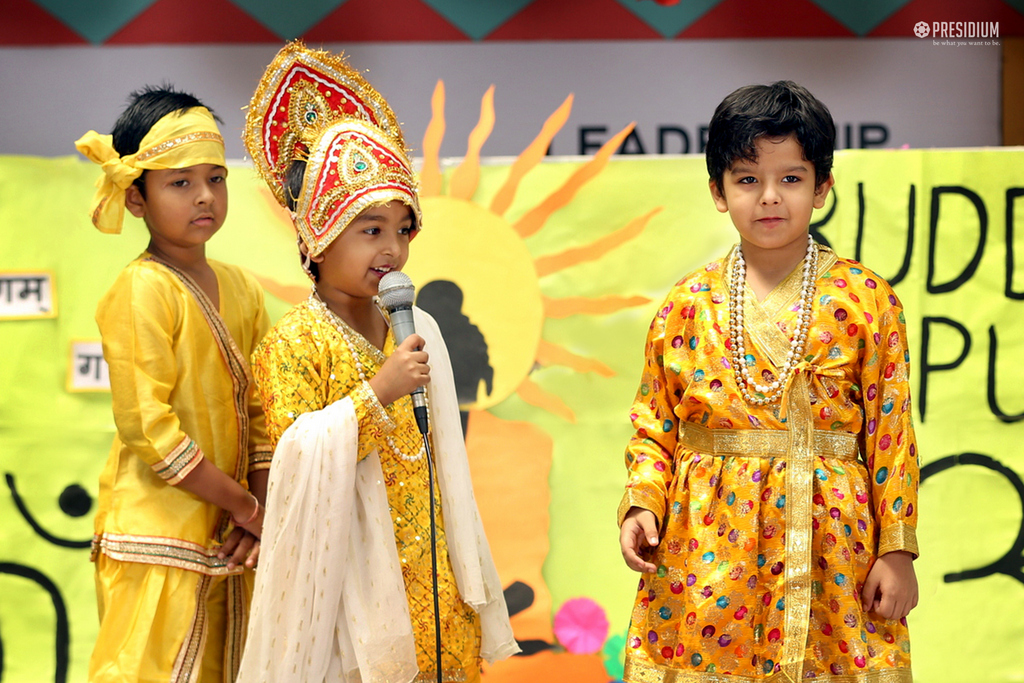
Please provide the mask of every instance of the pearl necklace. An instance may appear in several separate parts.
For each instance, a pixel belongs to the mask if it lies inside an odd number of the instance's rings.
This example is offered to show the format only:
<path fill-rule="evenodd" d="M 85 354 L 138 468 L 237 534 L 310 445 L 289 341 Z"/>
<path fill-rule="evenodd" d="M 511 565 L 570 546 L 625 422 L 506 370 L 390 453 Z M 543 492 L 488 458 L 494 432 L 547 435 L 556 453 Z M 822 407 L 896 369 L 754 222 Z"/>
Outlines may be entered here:
<path fill-rule="evenodd" d="M 812 307 L 818 268 L 818 249 L 812 237 L 808 234 L 808 246 L 803 265 L 803 273 L 798 312 L 798 326 L 790 342 L 790 348 L 780 375 L 776 380 L 766 385 L 759 384 L 751 376 L 747 365 L 745 345 L 744 310 L 746 269 L 741 246 L 737 246 L 730 276 L 730 332 L 729 337 L 734 375 L 741 394 L 748 403 L 761 406 L 777 402 L 785 391 L 791 377 L 804 354 L 812 313 Z"/>
<path fill-rule="evenodd" d="M 319 297 L 314 287 L 311 297 L 315 307 L 320 310 L 341 334 L 350 352 L 360 382 L 366 382 L 367 378 L 364 367 L 360 360 L 360 356 L 357 344 L 352 335 L 356 335 L 363 340 L 363 346 L 369 350 L 381 364 L 386 360 L 382 352 L 367 341 L 347 324 L 342 318 L 332 311 Z M 417 462 L 426 455 L 425 447 L 421 445 L 419 450 L 415 455 L 409 456 L 400 450 L 391 435 L 386 435 L 385 441 L 393 453 L 402 460 L 409 462 Z M 372 390 L 367 386 L 368 392 L 372 394 Z"/>

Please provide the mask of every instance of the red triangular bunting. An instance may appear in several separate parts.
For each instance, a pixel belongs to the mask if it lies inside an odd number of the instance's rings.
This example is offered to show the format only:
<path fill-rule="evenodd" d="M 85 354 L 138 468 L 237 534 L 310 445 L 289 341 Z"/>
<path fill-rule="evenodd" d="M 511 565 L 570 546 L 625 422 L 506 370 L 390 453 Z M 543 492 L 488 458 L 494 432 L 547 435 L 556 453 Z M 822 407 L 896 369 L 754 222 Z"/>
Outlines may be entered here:
<path fill-rule="evenodd" d="M 302 36 L 308 43 L 329 42 L 461 41 L 468 41 L 468 37 L 459 29 L 425 3 L 418 0 L 348 0 Z"/>
<path fill-rule="evenodd" d="M 158 0 L 107 40 L 105 44 L 179 44 L 202 43 L 277 43 L 283 40 L 245 12 L 227 0 Z"/>
<path fill-rule="evenodd" d="M 486 41 L 507 40 L 624 40 L 663 39 L 655 30 L 614 0 L 536 0 L 515 15 L 486 37 Z"/>
<path fill-rule="evenodd" d="M 50 45 L 81 44 L 89 42 L 47 11 L 29 0 L 6 0 L 0 10 L 2 17 L 0 24 L 0 45 Z"/>

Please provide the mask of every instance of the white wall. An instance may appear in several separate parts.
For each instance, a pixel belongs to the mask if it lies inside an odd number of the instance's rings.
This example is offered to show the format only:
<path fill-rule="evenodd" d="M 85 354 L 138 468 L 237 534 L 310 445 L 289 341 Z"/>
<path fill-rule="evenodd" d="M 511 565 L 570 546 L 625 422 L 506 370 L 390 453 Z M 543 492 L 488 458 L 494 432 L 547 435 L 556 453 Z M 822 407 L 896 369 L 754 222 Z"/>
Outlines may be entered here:
<path fill-rule="evenodd" d="M 391 102 L 416 153 L 430 117 L 430 97 L 437 79 L 446 81 L 448 130 L 441 155 L 460 156 L 478 115 L 481 97 L 490 84 L 496 84 L 497 124 L 482 153 L 489 156 L 517 154 L 537 134 L 543 121 L 570 92 L 575 93 L 574 113 L 551 147 L 554 154 L 578 154 L 580 127 L 605 126 L 611 134 L 634 119 L 647 152 L 657 152 L 657 127 L 666 125 L 686 129 L 695 153 L 700 129 L 724 95 L 743 84 L 788 78 L 804 84 L 830 107 L 840 127 L 839 147 L 858 146 L 857 133 L 862 124 L 882 124 L 889 133 L 884 147 L 973 147 L 999 144 L 1000 47 L 940 45 L 931 39 L 906 39 L 725 40 L 703 41 L 332 44 L 327 49 L 344 50 Z M 0 154 L 64 155 L 74 152 L 73 141 L 90 127 L 108 133 L 131 90 L 147 83 L 171 82 L 198 95 L 223 118 L 229 158 L 243 157 L 240 135 L 244 107 L 260 75 L 280 45 L 204 45 L 192 46 L 3 48 L 0 58 Z M 683 152 L 679 137 L 672 137 L 667 152 Z M 598 145 L 606 136 L 592 132 L 590 140 Z M 849 123 L 854 138 L 848 142 L 844 130 Z"/>

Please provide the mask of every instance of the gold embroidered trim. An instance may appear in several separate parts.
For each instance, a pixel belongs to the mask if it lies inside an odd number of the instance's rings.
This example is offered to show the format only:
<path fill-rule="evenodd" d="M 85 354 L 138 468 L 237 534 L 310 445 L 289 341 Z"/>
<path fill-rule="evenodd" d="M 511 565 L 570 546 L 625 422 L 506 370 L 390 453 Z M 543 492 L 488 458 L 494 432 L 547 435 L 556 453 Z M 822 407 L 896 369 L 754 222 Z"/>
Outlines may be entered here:
<path fill-rule="evenodd" d="M 225 667 L 226 681 L 236 681 L 238 676 L 248 624 L 249 600 L 245 586 L 245 577 L 236 575 L 227 577 L 227 615 L 225 647 Z"/>
<path fill-rule="evenodd" d="M 232 382 L 232 393 L 234 402 L 238 440 L 233 478 L 240 483 L 246 473 L 247 460 L 244 456 L 248 447 L 249 422 L 248 409 L 250 389 L 255 383 L 247 359 L 239 349 L 217 308 L 199 285 L 189 275 L 168 263 L 150 254 L 148 260 L 161 264 L 179 279 L 195 299 L 210 329 L 212 336 L 223 359 Z M 221 516 L 213 535 L 217 538 L 224 538 L 231 517 L 224 511 Z"/>
<path fill-rule="evenodd" d="M 307 303 L 312 309 L 328 320 L 343 336 L 348 338 L 359 350 L 371 357 L 378 366 L 382 365 L 387 359 L 382 350 L 378 348 L 370 342 L 361 334 L 355 330 L 325 304 L 318 295 L 314 286 Z M 381 312 L 385 319 L 390 320 L 382 310 Z"/>
<path fill-rule="evenodd" d="M 223 138 L 220 134 L 210 131 L 196 131 L 161 143 L 137 154 L 135 159 L 136 163 L 140 162 L 162 153 L 174 147 L 202 140 L 218 142 L 223 145 Z"/>
<path fill-rule="evenodd" d="M 251 472 L 268 469 L 272 466 L 273 450 L 268 446 L 261 446 L 254 449 L 249 455 L 249 462 L 248 471 Z"/>
<path fill-rule="evenodd" d="M 770 429 L 711 429 L 695 423 L 683 422 L 680 426 L 679 442 L 690 450 L 721 456 L 784 457 L 788 455 L 790 443 L 789 431 Z M 849 460 L 858 460 L 859 446 L 857 436 L 848 432 L 819 430 L 813 430 L 813 455 Z"/>
<path fill-rule="evenodd" d="M 794 376 L 786 397 L 789 428 L 788 432 L 787 465 L 784 475 L 786 498 L 784 513 L 785 525 L 785 584 L 784 638 L 780 662 L 782 671 L 794 682 L 802 681 L 810 625 L 812 524 L 813 520 L 812 503 L 815 434 L 813 413 L 811 408 L 808 379 L 806 373 L 799 373 Z"/>
<path fill-rule="evenodd" d="M 373 428 L 383 434 L 392 433 L 398 426 L 386 410 L 367 381 L 363 380 L 356 385 L 352 393 L 352 398 L 364 406 Z"/>
<path fill-rule="evenodd" d="M 664 516 L 666 504 L 664 500 L 661 496 L 655 496 L 647 491 L 627 488 L 617 510 L 617 522 L 620 527 L 625 517 L 631 507 L 639 507 L 652 511 L 655 515 L 658 521 L 659 525 Z"/>
<path fill-rule="evenodd" d="M 204 456 L 202 451 L 196 443 L 190 437 L 186 436 L 168 455 L 152 466 L 157 475 L 173 486 L 181 482 L 200 462 Z"/>
<path fill-rule="evenodd" d="M 189 631 L 177 655 L 170 679 L 173 683 L 193 683 L 198 680 L 197 671 L 195 665 L 200 653 L 205 649 L 208 622 L 207 615 L 207 598 L 211 584 L 211 577 L 203 576 L 198 583 L 195 594 L 195 609 Z"/>
<path fill-rule="evenodd" d="M 919 556 L 919 551 L 915 528 L 903 522 L 898 523 L 881 528 L 878 544 L 877 556 L 896 551 L 906 551 L 912 553 L 915 557 Z"/>
<path fill-rule="evenodd" d="M 800 294 L 802 281 L 802 262 L 794 270 L 787 278 L 768 295 L 762 303 L 765 312 L 772 317 L 776 317 L 784 311 L 792 307 L 796 302 Z M 819 243 L 817 247 L 819 252 L 817 277 L 820 278 L 836 264 L 838 258 L 834 251 L 828 247 Z"/>
<path fill-rule="evenodd" d="M 209 576 L 216 576 L 242 573 L 243 569 L 240 565 L 231 570 L 227 569 L 227 559 L 221 559 L 217 557 L 218 548 L 208 548 L 184 540 L 166 537 L 119 534 L 102 534 L 93 538 L 93 554 L 101 552 L 109 557 L 121 561 L 172 567 L 195 572 Z"/>
<path fill-rule="evenodd" d="M 626 683 L 792 683 L 782 671 L 769 676 L 755 677 L 674 669 L 639 661 L 631 660 L 627 654 L 623 678 Z M 908 668 L 896 668 L 852 674 L 834 675 L 824 675 L 811 679 L 816 683 L 913 683 L 912 671 Z"/>

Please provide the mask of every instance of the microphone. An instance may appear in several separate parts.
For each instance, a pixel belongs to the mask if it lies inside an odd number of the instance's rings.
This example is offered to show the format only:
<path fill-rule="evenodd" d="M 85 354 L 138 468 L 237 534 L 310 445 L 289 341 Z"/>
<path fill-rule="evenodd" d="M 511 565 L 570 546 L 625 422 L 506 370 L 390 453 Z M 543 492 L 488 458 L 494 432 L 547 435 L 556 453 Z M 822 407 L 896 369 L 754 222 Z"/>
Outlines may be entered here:
<path fill-rule="evenodd" d="M 415 293 L 415 288 L 409 276 L 400 271 L 390 271 L 383 276 L 379 284 L 378 293 L 381 303 L 389 315 L 396 346 L 401 344 L 409 335 L 416 333 L 412 307 Z M 426 435 L 429 430 L 428 418 L 424 387 L 420 386 L 411 392 L 417 426 L 422 434 Z"/>

